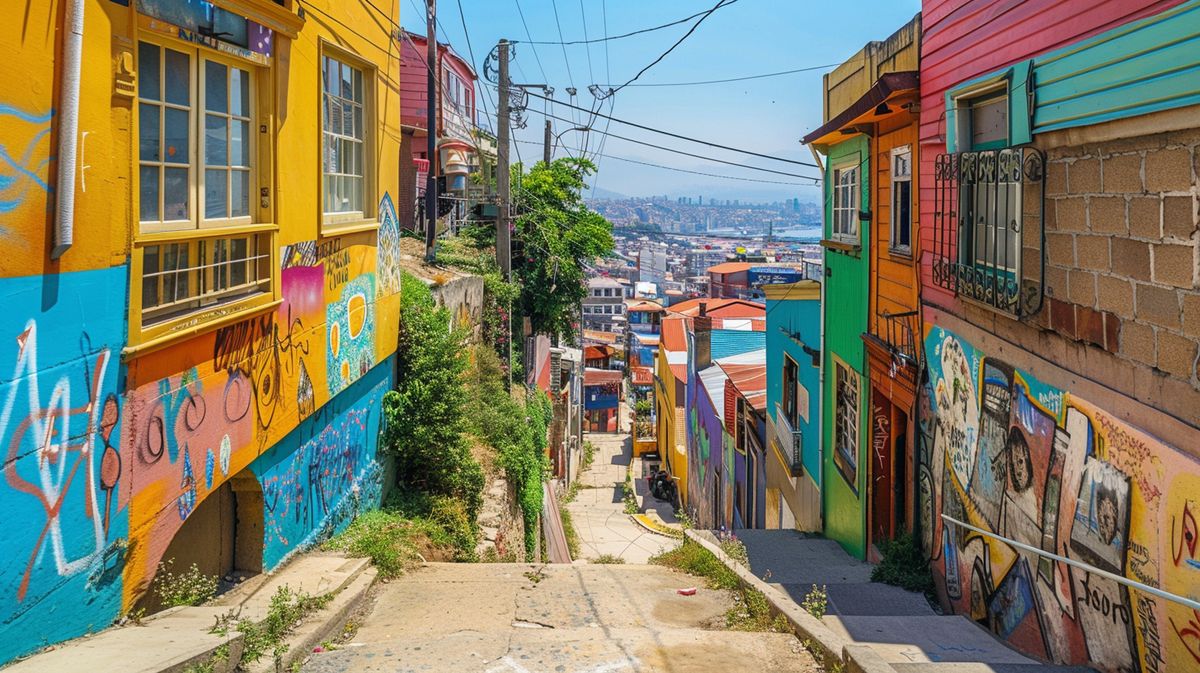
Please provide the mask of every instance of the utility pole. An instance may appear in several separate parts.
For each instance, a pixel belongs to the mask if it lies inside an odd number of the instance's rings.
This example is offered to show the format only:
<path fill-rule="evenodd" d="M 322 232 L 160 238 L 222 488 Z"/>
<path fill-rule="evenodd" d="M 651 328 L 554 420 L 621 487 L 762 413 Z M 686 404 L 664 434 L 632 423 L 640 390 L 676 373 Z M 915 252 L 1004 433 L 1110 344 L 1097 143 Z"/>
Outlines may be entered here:
<path fill-rule="evenodd" d="M 544 162 L 548 165 L 551 161 L 551 151 L 552 131 L 551 120 L 547 119 L 545 121 L 544 136 L 544 155 L 543 153 Z"/>
<path fill-rule="evenodd" d="M 509 70 L 509 42 L 505 39 L 500 39 L 498 46 L 499 67 L 498 100 L 497 183 L 499 202 L 499 210 L 496 227 L 496 246 L 497 262 L 505 281 L 511 280 L 510 202 L 511 198 L 510 185 L 509 145 L 510 141 L 510 93 Z"/>
<path fill-rule="evenodd" d="M 427 149 L 428 167 L 425 198 L 425 262 L 430 263 L 435 262 L 435 249 L 437 218 L 437 180 L 436 176 L 437 158 L 437 120 L 439 65 L 437 54 L 436 25 L 436 0 L 427 0 L 427 51 L 426 60 L 427 66 Z"/>

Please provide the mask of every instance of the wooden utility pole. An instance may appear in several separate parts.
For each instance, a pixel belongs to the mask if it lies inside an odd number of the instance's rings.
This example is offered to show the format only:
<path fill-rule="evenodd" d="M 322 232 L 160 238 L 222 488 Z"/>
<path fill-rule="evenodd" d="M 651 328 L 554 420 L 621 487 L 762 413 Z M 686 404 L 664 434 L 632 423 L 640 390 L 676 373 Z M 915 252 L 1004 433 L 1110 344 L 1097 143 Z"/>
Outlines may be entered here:
<path fill-rule="evenodd" d="M 509 42 L 505 39 L 500 39 L 498 47 L 499 69 L 498 96 L 497 184 L 499 202 L 499 210 L 496 227 L 496 252 L 498 265 L 505 281 L 511 280 L 510 199 L 510 163 L 509 159 L 510 127 Z"/>
<path fill-rule="evenodd" d="M 427 53 L 426 58 L 427 72 L 427 151 L 428 167 L 425 198 L 425 261 L 431 263 L 435 261 L 435 248 L 437 221 L 437 145 L 438 127 L 437 120 L 439 65 L 437 54 L 436 25 L 436 0 L 427 0 Z"/>

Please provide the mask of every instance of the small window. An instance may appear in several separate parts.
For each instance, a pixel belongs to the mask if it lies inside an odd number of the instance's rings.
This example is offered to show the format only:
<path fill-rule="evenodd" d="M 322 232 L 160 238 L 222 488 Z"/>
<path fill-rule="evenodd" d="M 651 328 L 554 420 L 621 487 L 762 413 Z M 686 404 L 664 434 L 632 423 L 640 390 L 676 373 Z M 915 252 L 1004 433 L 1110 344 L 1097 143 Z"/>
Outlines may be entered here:
<path fill-rule="evenodd" d="M 349 221 L 365 219 L 366 187 L 366 161 L 369 150 L 366 126 L 368 115 L 364 71 L 329 55 L 323 55 L 322 61 L 323 94 L 322 98 L 323 178 L 324 212 L 326 221 Z"/>
<path fill-rule="evenodd" d="M 910 145 L 892 149 L 891 162 L 891 234 L 890 249 L 902 254 L 911 254 L 912 222 L 912 155 Z"/>
<path fill-rule="evenodd" d="M 268 233 L 225 236 L 149 245 L 142 247 L 141 329 L 147 329 L 174 318 L 200 310 L 210 308 L 252 295 L 262 295 L 269 292 L 272 279 L 270 246 L 273 236 Z"/>
<path fill-rule="evenodd" d="M 858 242 L 858 222 L 860 201 L 858 191 L 858 167 L 854 165 L 833 168 L 833 238 Z"/>
<path fill-rule="evenodd" d="M 857 490 L 857 466 L 859 431 L 859 383 L 858 374 L 843 362 L 835 360 L 836 368 L 835 433 L 835 463 L 842 474 L 853 489 Z"/>
<path fill-rule="evenodd" d="M 798 366 L 792 358 L 785 354 L 783 372 L 783 409 L 785 418 L 794 431 L 798 423 L 798 402 L 797 398 L 798 374 Z"/>
<path fill-rule="evenodd" d="M 966 105 L 969 109 L 970 139 L 971 150 L 999 149 L 1008 145 L 1008 95 L 1004 92 L 983 95 L 967 101 Z"/>

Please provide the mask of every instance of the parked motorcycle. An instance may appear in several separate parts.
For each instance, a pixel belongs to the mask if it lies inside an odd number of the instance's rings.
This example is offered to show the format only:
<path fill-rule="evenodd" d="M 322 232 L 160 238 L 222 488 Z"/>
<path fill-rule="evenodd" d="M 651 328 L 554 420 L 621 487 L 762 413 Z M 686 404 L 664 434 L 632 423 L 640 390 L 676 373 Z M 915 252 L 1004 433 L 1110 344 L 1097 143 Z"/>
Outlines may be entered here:
<path fill-rule="evenodd" d="M 677 492 L 676 486 L 671 476 L 664 470 L 660 470 L 648 477 L 649 481 L 650 493 L 658 500 L 674 503 Z"/>

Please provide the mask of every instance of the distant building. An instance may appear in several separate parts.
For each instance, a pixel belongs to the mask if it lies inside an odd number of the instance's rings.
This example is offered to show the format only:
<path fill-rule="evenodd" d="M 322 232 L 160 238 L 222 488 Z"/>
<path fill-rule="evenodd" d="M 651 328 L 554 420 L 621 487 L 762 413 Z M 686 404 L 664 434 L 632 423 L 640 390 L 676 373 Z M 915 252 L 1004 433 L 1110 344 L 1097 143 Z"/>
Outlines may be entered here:
<path fill-rule="evenodd" d="M 618 325 L 624 331 L 625 317 L 625 300 L 630 290 L 618 280 L 607 277 L 596 277 L 588 280 L 588 293 L 582 304 L 584 329 L 613 332 Z"/>

